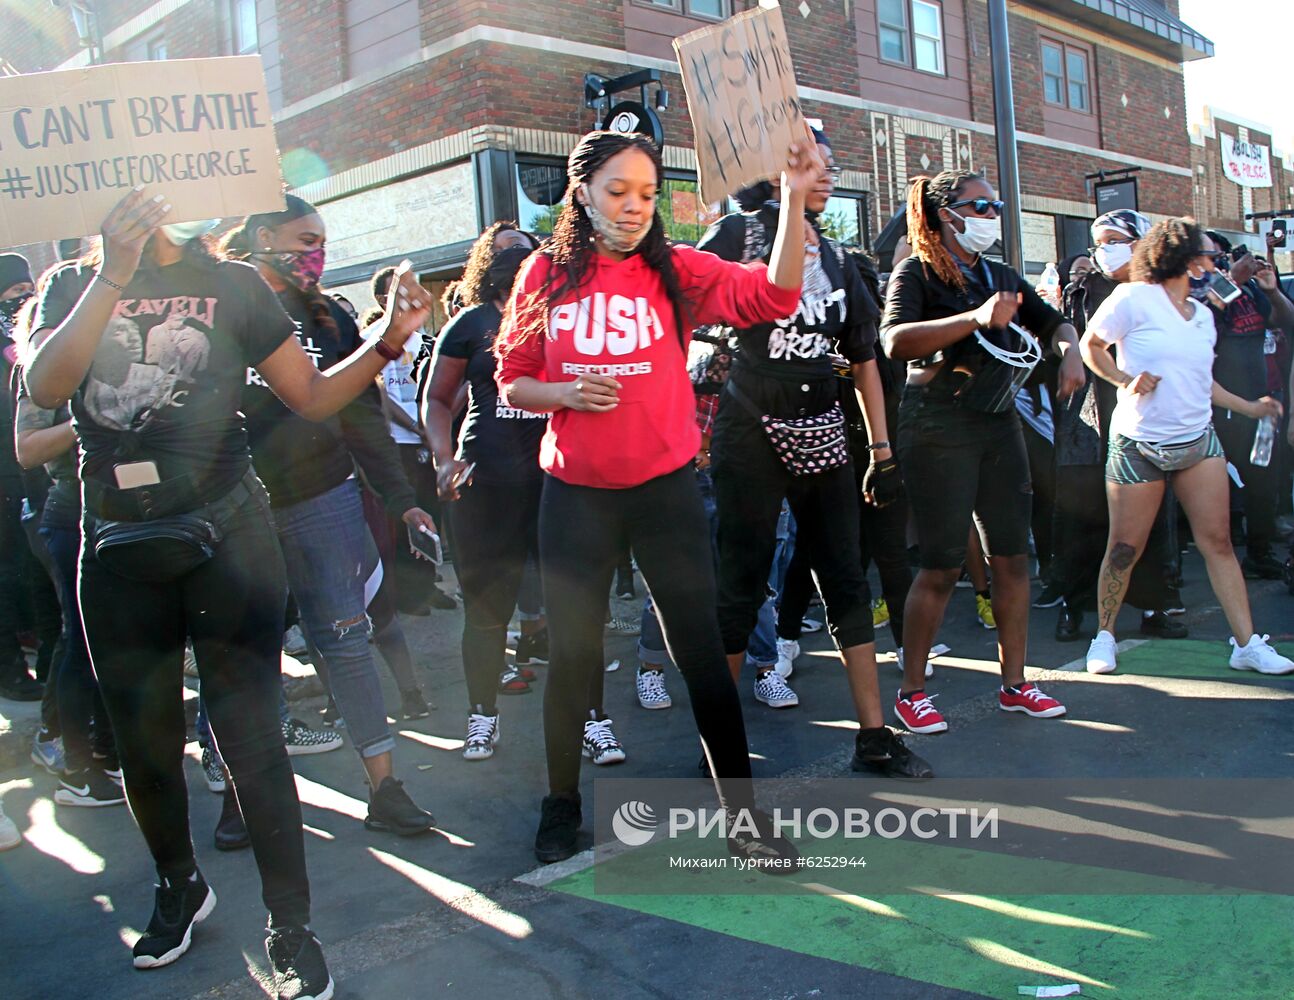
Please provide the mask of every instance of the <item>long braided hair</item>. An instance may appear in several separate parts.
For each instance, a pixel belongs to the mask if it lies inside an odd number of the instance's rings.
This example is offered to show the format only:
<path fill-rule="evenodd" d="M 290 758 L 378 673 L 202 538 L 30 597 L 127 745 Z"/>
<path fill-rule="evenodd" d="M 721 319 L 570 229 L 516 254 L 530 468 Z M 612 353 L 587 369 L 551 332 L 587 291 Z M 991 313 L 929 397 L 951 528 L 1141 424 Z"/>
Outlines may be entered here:
<path fill-rule="evenodd" d="M 583 136 L 568 158 L 568 185 L 565 204 L 551 234 L 539 252 L 551 261 L 551 266 L 542 286 L 521 303 L 513 296 L 504 328 L 507 333 L 496 342 L 496 351 L 501 357 L 532 338 L 543 336 L 547 325 L 549 308 L 586 282 L 595 247 L 595 231 L 588 213 L 575 195 L 579 186 L 590 182 L 609 159 L 626 150 L 637 149 L 649 157 L 655 166 L 658 186 L 664 181 L 664 169 L 659 150 L 647 136 L 597 130 Z M 662 219 L 656 210 L 648 233 L 636 250 L 650 268 L 660 274 L 665 293 L 673 308 L 681 343 L 690 324 L 691 309 L 682 291 Z M 541 301 L 544 308 L 535 308 Z"/>
<path fill-rule="evenodd" d="M 285 194 L 287 208 L 281 212 L 255 214 L 247 217 L 242 226 L 232 230 L 222 241 L 221 250 L 225 259 L 247 261 L 257 250 L 256 233 L 261 227 L 273 229 L 306 216 L 319 214 L 315 206 L 292 194 Z M 292 285 L 288 285 L 286 293 L 302 300 L 317 329 L 334 343 L 340 341 L 340 331 L 332 313 L 330 301 L 317 286 L 304 293 Z"/>
<path fill-rule="evenodd" d="M 968 171 L 944 171 L 932 177 L 921 176 L 911 179 L 906 212 L 908 238 L 914 255 L 934 271 L 941 280 L 960 289 L 965 289 L 965 278 L 958 264 L 942 241 L 938 210 L 954 201 L 968 182 L 984 180 L 983 175 Z"/>

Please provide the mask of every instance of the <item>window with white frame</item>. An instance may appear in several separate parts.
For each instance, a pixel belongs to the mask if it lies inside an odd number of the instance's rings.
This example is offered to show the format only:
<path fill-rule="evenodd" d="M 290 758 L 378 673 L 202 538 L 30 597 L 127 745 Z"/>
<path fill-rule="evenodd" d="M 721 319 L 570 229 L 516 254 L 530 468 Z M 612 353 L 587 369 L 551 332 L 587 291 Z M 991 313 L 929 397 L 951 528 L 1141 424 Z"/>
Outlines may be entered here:
<path fill-rule="evenodd" d="M 229 49 L 231 54 L 238 55 L 256 53 L 259 47 L 257 0 L 228 0 Z"/>
<path fill-rule="evenodd" d="M 902 64 L 923 72 L 941 75 L 945 74 L 944 43 L 942 29 L 942 5 L 932 0 L 878 0 L 877 10 L 879 55 L 883 61 Z"/>
<path fill-rule="evenodd" d="M 732 14 L 732 5 L 731 0 L 639 0 L 648 6 L 664 8 L 689 16 L 714 20 L 724 20 Z"/>

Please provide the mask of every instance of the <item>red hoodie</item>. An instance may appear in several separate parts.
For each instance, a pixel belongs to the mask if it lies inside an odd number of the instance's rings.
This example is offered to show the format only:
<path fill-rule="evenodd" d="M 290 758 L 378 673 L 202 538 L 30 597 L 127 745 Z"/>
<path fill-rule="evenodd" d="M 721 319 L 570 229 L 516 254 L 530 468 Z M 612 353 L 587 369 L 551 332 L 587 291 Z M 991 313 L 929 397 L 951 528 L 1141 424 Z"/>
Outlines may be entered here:
<path fill-rule="evenodd" d="M 574 380 L 583 374 L 609 375 L 621 384 L 618 407 L 602 413 L 559 408 L 552 417 L 540 448 L 540 467 L 568 484 L 604 488 L 629 488 L 678 469 L 695 459 L 700 443 L 693 390 L 687 373 L 685 348 L 677 335 L 675 316 L 659 275 L 637 253 L 617 262 L 594 252 L 584 284 L 550 309 L 545 335 L 510 344 L 518 332 L 535 322 L 534 310 L 545 308 L 542 297 L 536 297 L 551 266 L 550 257 L 536 254 L 517 283 L 497 342 L 511 348 L 500 359 L 496 379 L 503 393 L 520 377 L 527 376 L 554 383 Z M 685 246 L 672 247 L 674 266 L 695 325 L 718 324 L 745 327 L 790 316 L 799 305 L 800 289 L 782 290 L 770 282 L 765 264 L 735 264 Z"/>

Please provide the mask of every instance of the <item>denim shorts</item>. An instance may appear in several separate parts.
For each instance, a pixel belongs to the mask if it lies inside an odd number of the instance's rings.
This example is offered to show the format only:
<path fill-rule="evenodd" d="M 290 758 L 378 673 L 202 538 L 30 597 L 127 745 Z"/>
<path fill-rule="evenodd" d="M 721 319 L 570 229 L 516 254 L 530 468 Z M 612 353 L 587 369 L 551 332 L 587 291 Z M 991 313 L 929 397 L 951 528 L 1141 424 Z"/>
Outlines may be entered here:
<path fill-rule="evenodd" d="M 1122 435 L 1111 434 L 1105 470 L 1105 481 L 1120 485 L 1136 485 L 1166 481 L 1174 473 L 1159 468 L 1141 453 L 1136 442 Z M 1204 452 L 1199 461 L 1224 456 L 1224 450 L 1211 423 L 1206 432 L 1208 436 Z"/>

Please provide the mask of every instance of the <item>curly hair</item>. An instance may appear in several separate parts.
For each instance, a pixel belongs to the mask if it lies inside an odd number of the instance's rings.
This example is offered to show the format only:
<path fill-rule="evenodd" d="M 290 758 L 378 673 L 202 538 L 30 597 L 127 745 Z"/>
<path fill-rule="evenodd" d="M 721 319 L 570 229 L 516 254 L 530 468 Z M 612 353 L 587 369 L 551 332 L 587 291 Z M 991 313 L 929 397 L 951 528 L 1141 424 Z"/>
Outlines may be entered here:
<path fill-rule="evenodd" d="M 647 136 L 596 130 L 585 135 L 569 156 L 567 167 L 569 179 L 565 204 L 556 222 L 551 236 L 539 250 L 552 263 L 541 287 L 520 305 L 515 295 L 509 306 L 510 319 L 505 320 L 506 335 L 496 341 L 496 351 L 503 356 L 518 346 L 545 333 L 549 308 L 585 284 L 595 249 L 595 231 L 588 212 L 575 196 L 578 188 L 592 180 L 609 159 L 626 150 L 636 149 L 649 157 L 655 167 L 658 185 L 663 181 L 664 170 L 660 152 Z M 681 342 L 689 325 L 692 310 L 683 293 L 673 262 L 672 252 L 660 214 L 655 211 L 647 234 L 636 250 L 649 267 L 660 275 L 666 295 L 672 305 Z M 523 328 L 515 324 L 514 317 L 525 313 L 531 315 Z M 534 308 L 542 300 L 543 308 Z"/>
<path fill-rule="evenodd" d="M 1204 252 L 1204 231 L 1192 218 L 1182 217 L 1159 222 L 1152 226 L 1148 234 L 1138 242 L 1134 250 L 1131 273 L 1132 280 L 1160 284 L 1188 273 L 1189 263 Z"/>
<path fill-rule="evenodd" d="M 934 270 L 935 274 L 947 284 L 960 288 L 965 288 L 965 279 L 960 268 L 950 252 L 943 244 L 938 210 L 954 201 L 968 182 L 985 180 L 981 174 L 968 171 L 944 171 L 932 177 L 918 176 L 910 184 L 906 214 L 908 240 L 913 254 Z"/>
<path fill-rule="evenodd" d="M 500 232 L 513 231 L 525 237 L 534 251 L 540 243 L 532 234 L 523 230 L 512 220 L 496 221 L 483 231 L 470 249 L 463 274 L 457 285 L 460 307 L 464 308 L 476 305 L 494 297 L 490 293 L 500 291 L 489 288 L 488 273 L 495 256 L 494 242 Z M 501 291 L 506 294 L 509 289 Z"/>

